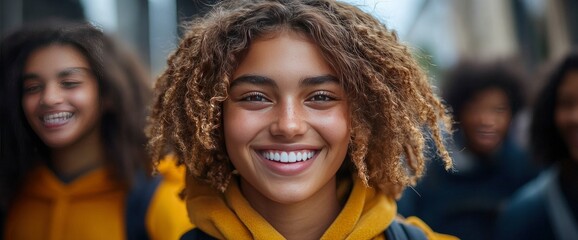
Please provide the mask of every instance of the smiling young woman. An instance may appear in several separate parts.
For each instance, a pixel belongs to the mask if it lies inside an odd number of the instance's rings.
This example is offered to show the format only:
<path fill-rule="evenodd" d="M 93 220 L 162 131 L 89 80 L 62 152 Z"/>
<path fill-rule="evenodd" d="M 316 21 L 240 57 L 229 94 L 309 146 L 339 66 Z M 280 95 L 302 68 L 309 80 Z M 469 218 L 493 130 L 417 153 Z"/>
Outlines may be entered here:
<path fill-rule="evenodd" d="M 241 176 L 240 188 L 252 206 L 283 234 L 288 223 L 298 221 L 302 211 L 287 211 L 288 208 L 312 209 L 325 205 L 313 216 L 307 219 L 309 223 L 326 223 L 325 229 L 337 215 L 340 209 L 336 191 L 336 173 L 344 161 L 347 152 L 349 140 L 349 114 L 345 91 L 338 82 L 334 72 L 324 60 L 317 46 L 307 38 L 293 32 L 283 32 L 270 39 L 258 39 L 252 43 L 246 56 L 234 73 L 228 100 L 223 103 L 223 123 L 227 152 L 232 163 Z"/>
<path fill-rule="evenodd" d="M 312 1 L 291 0 L 287 1 L 229 1 L 219 4 L 207 16 L 192 23 L 176 52 L 168 58 L 168 68 L 158 80 L 156 87 L 157 96 L 149 126 L 149 145 L 155 159 L 169 146 L 173 147 L 179 160 L 188 166 L 186 195 L 189 218 L 196 227 L 184 239 L 199 237 L 231 239 L 383 239 L 390 226 L 396 225 L 395 199 L 406 185 L 414 183 L 423 173 L 424 126 L 428 126 L 449 168 L 452 164 L 441 141 L 442 124 L 450 122 L 444 107 L 433 93 L 425 76 L 406 48 L 398 43 L 396 36 L 371 16 L 345 3 L 324 0 Z M 407 221 L 419 226 L 418 233 L 434 239 L 448 237 L 435 233 L 419 220 L 412 218 Z M 415 153 L 411 164 L 406 161 L 410 152 Z"/>
<path fill-rule="evenodd" d="M 176 239 L 191 226 L 186 219 L 185 206 L 177 194 L 181 191 L 183 171 L 179 172 L 173 162 L 164 161 L 160 171 L 163 177 L 146 177 L 153 166 L 144 147 L 146 140 L 144 132 L 148 101 L 151 92 L 138 61 L 130 53 L 120 49 L 115 41 L 90 24 L 59 22 L 24 27 L 6 37 L 0 45 L 0 78 L 0 110 L 3 114 L 0 122 L 0 213 L 6 212 L 6 217 L 1 216 L 2 239 L 150 239 Z"/>
<path fill-rule="evenodd" d="M 47 146 L 55 149 L 59 149 L 86 144 L 95 148 L 102 147 L 99 127 L 100 123 L 101 108 L 98 83 L 85 57 L 77 50 L 71 46 L 61 45 L 51 45 L 40 49 L 31 54 L 23 70 L 23 98 L 22 103 L 25 116 L 32 128 Z M 103 151 L 100 149 L 95 152 Z"/>

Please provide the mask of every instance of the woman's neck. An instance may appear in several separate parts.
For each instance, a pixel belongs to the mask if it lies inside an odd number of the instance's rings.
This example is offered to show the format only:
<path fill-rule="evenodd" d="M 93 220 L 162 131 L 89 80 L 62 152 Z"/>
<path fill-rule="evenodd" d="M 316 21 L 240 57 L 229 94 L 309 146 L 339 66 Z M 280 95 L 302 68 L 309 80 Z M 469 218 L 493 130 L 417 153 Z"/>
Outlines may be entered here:
<path fill-rule="evenodd" d="M 69 146 L 63 147 L 64 148 L 51 149 L 51 165 L 56 174 L 63 180 L 70 181 L 86 173 L 103 165 L 105 157 L 103 145 L 98 130 L 95 134 L 91 134 L 81 139 L 77 142 Z"/>
<path fill-rule="evenodd" d="M 334 179 L 313 196 L 305 201 L 293 204 L 283 204 L 269 200 L 264 196 L 256 192 L 247 193 L 243 192 L 245 196 L 250 195 L 247 199 L 255 210 L 261 214 L 277 231 L 287 239 L 318 239 L 322 236 L 339 214 L 341 207 L 337 198 L 336 187 L 337 189 L 335 177 Z"/>

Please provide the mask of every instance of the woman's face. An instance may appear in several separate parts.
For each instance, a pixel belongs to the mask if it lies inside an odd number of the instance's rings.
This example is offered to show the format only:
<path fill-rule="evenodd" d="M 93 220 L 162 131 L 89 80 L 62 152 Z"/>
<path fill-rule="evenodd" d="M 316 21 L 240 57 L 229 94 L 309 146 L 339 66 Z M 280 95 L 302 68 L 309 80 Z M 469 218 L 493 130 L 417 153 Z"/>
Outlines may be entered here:
<path fill-rule="evenodd" d="M 493 152 L 498 148 L 505 137 L 508 131 L 511 118 L 511 111 L 509 104 L 508 97 L 504 91 L 498 88 L 491 88 L 478 93 L 468 103 L 463 106 L 463 110 L 460 117 L 460 122 L 461 128 L 465 135 L 468 147 L 473 151 L 479 154 L 487 155 Z"/>
<path fill-rule="evenodd" d="M 578 70 L 572 70 L 565 75 L 562 84 L 558 87 L 555 115 L 555 123 L 561 136 L 567 145 L 571 157 L 576 161 L 578 161 Z"/>
<path fill-rule="evenodd" d="M 263 38 L 253 41 L 246 56 L 235 71 L 229 92 L 229 97 L 224 104 L 224 129 L 227 152 L 233 164 L 241 176 L 241 187 L 244 194 L 253 205 L 257 201 L 272 201 L 284 204 L 292 204 L 335 191 L 335 175 L 345 158 L 350 137 L 350 118 L 346 93 L 339 83 L 335 73 L 323 58 L 317 45 L 307 38 L 292 32 L 283 32 L 272 38 Z"/>
<path fill-rule="evenodd" d="M 85 57 L 76 49 L 67 45 L 49 45 L 33 52 L 28 58 L 23 71 L 22 100 L 22 107 L 27 120 L 31 127 L 45 144 L 52 149 L 66 148 L 88 138 L 99 138 L 98 128 L 101 114 L 99 100 L 98 84 Z"/>

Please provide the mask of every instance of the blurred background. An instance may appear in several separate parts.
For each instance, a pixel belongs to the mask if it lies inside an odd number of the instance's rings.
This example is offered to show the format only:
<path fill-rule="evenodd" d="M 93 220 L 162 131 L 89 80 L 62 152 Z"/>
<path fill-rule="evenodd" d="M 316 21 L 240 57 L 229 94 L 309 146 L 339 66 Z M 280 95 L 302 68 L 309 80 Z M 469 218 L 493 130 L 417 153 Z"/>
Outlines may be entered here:
<path fill-rule="evenodd" d="M 429 71 L 435 84 L 439 84 L 438 74 L 449 68 L 464 58 L 473 58 L 481 60 L 488 60 L 508 58 L 515 59 L 531 74 L 539 70 L 544 63 L 558 58 L 578 43 L 578 1 L 573 0 L 403 0 L 345 0 L 358 6 L 377 17 L 389 27 L 396 30 L 401 40 L 411 46 L 415 54 Z M 173 50 L 178 43 L 181 22 L 203 15 L 217 0 L 8 0 L 0 0 L 0 37 L 6 36 L 10 31 L 27 22 L 49 18 L 82 19 L 88 20 L 109 33 L 116 35 L 133 46 L 150 68 L 152 77 L 158 75 L 164 68 L 167 55 Z"/>
<path fill-rule="evenodd" d="M 515 65 L 526 76 L 523 80 L 527 98 L 532 99 L 534 94 L 541 86 L 542 76 L 547 73 L 550 67 L 572 49 L 578 48 L 578 0 L 341 0 L 358 6 L 365 11 L 375 16 L 389 28 L 395 31 L 402 42 L 409 46 L 417 60 L 428 72 L 432 83 L 439 88 L 443 86 L 446 73 L 465 59 L 483 62 L 497 62 Z M 0 0 L 0 37 L 3 38 L 26 23 L 51 19 L 85 20 L 92 23 L 106 32 L 121 39 L 136 51 L 147 66 L 153 79 L 165 69 L 167 56 L 177 47 L 183 23 L 197 17 L 202 17 L 218 0 Z M 527 148 L 529 113 L 527 109 L 516 116 L 512 116 L 513 122 L 510 131 L 515 141 L 523 148 Z M 478 190 L 475 186 L 470 189 Z"/>

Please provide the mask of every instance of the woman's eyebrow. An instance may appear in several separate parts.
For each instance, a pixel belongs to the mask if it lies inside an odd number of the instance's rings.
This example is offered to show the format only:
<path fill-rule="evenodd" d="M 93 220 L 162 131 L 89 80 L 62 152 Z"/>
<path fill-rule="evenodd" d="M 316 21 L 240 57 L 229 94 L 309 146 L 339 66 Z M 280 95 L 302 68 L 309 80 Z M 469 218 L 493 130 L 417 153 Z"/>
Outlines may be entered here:
<path fill-rule="evenodd" d="M 88 68 L 82 67 L 70 67 L 72 68 L 67 68 L 63 70 L 58 72 L 58 77 L 61 78 L 69 76 L 76 73 L 85 73 L 90 74 L 91 72 Z"/>
<path fill-rule="evenodd" d="M 278 87 L 274 80 L 267 77 L 256 75 L 242 75 L 231 82 L 230 89 L 238 85 L 243 84 L 264 85 L 269 86 L 274 88 L 278 88 Z M 339 80 L 335 76 L 331 75 L 322 75 L 320 76 L 308 77 L 300 80 L 299 84 L 302 86 L 313 86 L 322 84 L 327 83 L 332 83 L 339 84 Z"/>
<path fill-rule="evenodd" d="M 323 76 L 307 77 L 300 81 L 300 85 L 305 86 L 311 86 L 318 85 L 326 83 L 332 83 L 339 84 L 339 82 L 338 78 L 332 75 L 321 75 Z"/>
<path fill-rule="evenodd" d="M 39 79 L 40 77 L 40 76 L 34 73 L 27 73 L 23 74 L 21 78 L 23 80 L 21 81 L 32 80 Z"/>
<path fill-rule="evenodd" d="M 69 68 L 66 68 L 61 71 L 58 72 L 57 75 L 58 78 L 63 78 L 71 75 L 77 73 L 85 73 L 90 74 L 92 73 L 90 69 L 83 67 L 73 67 Z M 25 73 L 21 76 L 23 81 L 29 80 L 40 79 L 41 77 L 37 74 L 33 72 L 34 73 Z"/>
<path fill-rule="evenodd" d="M 243 75 L 233 80 L 230 85 L 230 89 L 238 85 L 245 84 L 262 85 L 269 86 L 274 88 L 278 88 L 277 83 L 276 85 L 275 81 L 267 77 L 256 75 Z"/>

